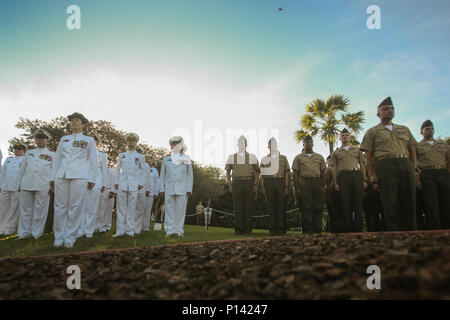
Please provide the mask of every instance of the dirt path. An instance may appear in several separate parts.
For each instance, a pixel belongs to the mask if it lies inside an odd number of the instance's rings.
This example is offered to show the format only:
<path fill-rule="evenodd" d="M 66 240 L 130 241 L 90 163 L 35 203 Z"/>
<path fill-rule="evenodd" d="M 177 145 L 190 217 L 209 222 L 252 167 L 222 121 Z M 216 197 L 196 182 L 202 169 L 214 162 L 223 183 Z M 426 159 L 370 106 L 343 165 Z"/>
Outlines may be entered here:
<path fill-rule="evenodd" d="M 410 298 L 415 299 L 427 298 L 450 299 L 450 249 L 449 245 L 450 231 L 423 232 L 373 233 L 338 235 L 310 235 L 255 239 L 243 239 L 169 245 L 153 247 L 122 249 L 97 252 L 87 252 L 37 257 L 6 259 L 0 260 L 0 298 L 7 299 L 228 299 L 402 299 Z M 79 265 L 81 272 L 81 290 L 68 290 L 66 284 L 68 278 L 67 267 L 72 265 Z M 367 267 L 371 265 L 378 265 L 381 270 L 381 290 L 369 290 L 366 285 L 368 277 Z"/>

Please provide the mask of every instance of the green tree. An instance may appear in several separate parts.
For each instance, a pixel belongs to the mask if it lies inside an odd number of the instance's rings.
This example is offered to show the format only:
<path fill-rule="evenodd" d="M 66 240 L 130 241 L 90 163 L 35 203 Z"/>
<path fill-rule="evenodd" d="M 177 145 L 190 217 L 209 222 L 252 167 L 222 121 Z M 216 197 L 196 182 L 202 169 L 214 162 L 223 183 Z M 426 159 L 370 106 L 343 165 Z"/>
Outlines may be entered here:
<path fill-rule="evenodd" d="M 332 95 L 325 101 L 321 99 L 316 99 L 305 107 L 306 112 L 302 117 L 300 121 L 301 129 L 295 132 L 295 140 L 299 143 L 308 135 L 315 136 L 319 134 L 321 139 L 329 146 L 330 155 L 333 152 L 338 140 L 339 134 L 343 126 L 347 127 L 351 134 L 353 144 L 360 144 L 356 139 L 356 135 L 360 133 L 362 129 L 362 124 L 364 121 L 364 112 L 360 111 L 353 113 L 348 112 L 349 108 L 350 100 L 342 95 Z"/>
<path fill-rule="evenodd" d="M 17 142 L 25 143 L 30 149 L 34 147 L 34 140 L 32 136 L 33 131 L 38 128 L 42 128 L 48 131 L 54 137 L 49 142 L 48 149 L 55 151 L 62 136 L 72 133 L 67 117 L 58 117 L 48 122 L 40 120 L 32 120 L 23 118 L 19 118 L 19 122 L 15 126 L 17 128 L 26 131 L 18 137 L 15 137 L 9 141 L 11 145 L 9 151 L 12 152 L 12 145 Z M 124 138 L 126 134 L 125 131 L 116 129 L 112 123 L 103 120 L 97 121 L 89 121 L 87 125 L 84 133 L 88 134 L 95 131 L 101 140 L 99 147 L 100 150 L 107 154 L 109 164 L 112 166 L 116 164 L 119 154 L 126 150 L 126 146 Z M 152 154 L 152 166 L 160 169 L 162 158 L 170 152 L 164 148 L 155 148 L 144 143 L 138 144 L 143 148 L 145 153 Z"/>

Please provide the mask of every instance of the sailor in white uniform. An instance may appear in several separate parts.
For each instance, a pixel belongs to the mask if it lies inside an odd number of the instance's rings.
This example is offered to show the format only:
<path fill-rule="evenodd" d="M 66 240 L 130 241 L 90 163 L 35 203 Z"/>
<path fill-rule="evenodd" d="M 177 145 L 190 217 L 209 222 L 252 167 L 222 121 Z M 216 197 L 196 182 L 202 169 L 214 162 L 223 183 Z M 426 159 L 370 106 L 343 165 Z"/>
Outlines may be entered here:
<path fill-rule="evenodd" d="M 147 231 L 149 230 L 151 214 L 154 201 L 159 195 L 160 187 L 160 181 L 159 174 L 156 168 L 151 167 L 152 155 L 146 153 L 145 158 L 146 163 L 150 166 L 150 179 L 149 183 L 150 187 L 150 195 L 147 199 L 147 204 L 144 216 L 144 230 Z"/>
<path fill-rule="evenodd" d="M 130 236 L 134 236 L 135 228 L 135 216 L 138 193 L 141 189 L 145 188 L 146 182 L 146 176 L 144 166 L 144 157 L 135 150 L 139 138 L 137 134 L 133 133 L 128 133 L 125 138 L 128 150 L 120 154 L 117 163 L 118 184 L 115 186 L 118 190 L 117 199 L 117 213 L 116 234 L 112 237 L 123 236 L 125 233 Z"/>
<path fill-rule="evenodd" d="M 94 188 L 97 177 L 97 152 L 95 142 L 93 138 L 82 133 L 88 121 L 81 113 L 75 113 L 68 116 L 73 133 L 62 137 L 57 148 L 53 166 L 53 181 L 55 193 L 54 208 L 54 231 L 55 239 L 54 246 L 59 247 L 63 245 L 68 248 L 72 248 L 77 238 L 86 207 L 86 202 L 88 191 Z"/>
<path fill-rule="evenodd" d="M 115 168 L 109 168 L 110 172 L 111 184 L 111 188 L 110 192 L 109 201 L 107 202 L 106 213 L 106 231 L 110 231 L 112 227 L 112 215 L 115 202 L 117 202 L 117 193 L 118 191 L 116 185 L 117 187 L 118 181 L 118 176 L 117 172 Z"/>
<path fill-rule="evenodd" d="M 85 235 L 88 238 L 92 238 L 94 232 L 96 228 L 97 219 L 100 209 L 101 205 L 100 200 L 103 193 L 105 189 L 107 182 L 107 163 L 106 154 L 98 150 L 98 146 L 101 142 L 100 138 L 98 137 L 97 133 L 94 132 L 89 135 L 93 137 L 97 147 L 97 177 L 94 188 L 88 190 L 87 203 L 85 214 L 81 227 L 77 236 L 81 237 Z"/>
<path fill-rule="evenodd" d="M 150 178 L 150 167 L 145 161 L 145 156 L 144 159 L 143 165 L 145 173 L 145 187 L 138 191 L 138 195 L 137 199 L 135 217 L 135 232 L 134 230 L 135 235 L 141 233 L 144 228 L 144 216 L 148 202 L 147 200 L 150 196 L 151 183 Z M 137 146 L 136 151 L 142 156 L 144 151 L 141 146 Z"/>
<path fill-rule="evenodd" d="M 107 176 L 106 181 L 105 189 L 101 196 L 101 204 L 99 213 L 97 219 L 97 228 L 101 233 L 109 231 L 111 228 L 112 213 L 114 202 L 114 197 L 118 191 L 115 189 L 115 185 L 117 182 L 115 178 L 116 177 L 116 173 L 115 169 L 108 167 L 106 173 Z"/>
<path fill-rule="evenodd" d="M 13 146 L 15 156 L 6 158 L 0 173 L 0 235 L 11 235 L 15 233 L 17 228 L 20 211 L 19 207 L 20 171 L 24 158 L 24 154 L 27 147 L 19 142 Z"/>
<path fill-rule="evenodd" d="M 36 129 L 33 134 L 37 148 L 27 151 L 22 164 L 20 174 L 21 187 L 20 196 L 20 214 L 18 230 L 18 238 L 27 238 L 33 236 L 36 240 L 43 234 L 47 218 L 50 199 L 50 194 L 54 191 L 50 188 L 50 184 L 52 173 L 52 169 L 55 153 L 51 151 L 47 148 L 48 142 L 52 137 L 45 129 Z"/>
<path fill-rule="evenodd" d="M 190 158 L 184 154 L 187 149 L 181 137 L 175 136 L 170 139 L 169 143 L 171 147 L 171 154 L 165 157 L 162 162 L 160 179 L 161 183 L 161 195 L 165 200 L 165 220 L 164 227 L 167 237 L 174 235 L 181 237 L 184 235 L 184 226 L 187 201 L 192 192 L 193 182 L 193 171 Z"/>

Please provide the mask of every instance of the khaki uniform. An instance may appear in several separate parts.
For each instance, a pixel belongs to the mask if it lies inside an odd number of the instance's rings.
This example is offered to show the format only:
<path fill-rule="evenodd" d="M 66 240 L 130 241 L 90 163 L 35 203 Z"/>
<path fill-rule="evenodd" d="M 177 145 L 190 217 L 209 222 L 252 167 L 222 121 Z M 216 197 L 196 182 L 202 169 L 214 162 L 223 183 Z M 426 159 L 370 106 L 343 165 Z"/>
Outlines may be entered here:
<path fill-rule="evenodd" d="M 311 157 L 304 153 L 297 155 L 294 160 L 291 168 L 298 171 L 299 178 L 300 198 L 298 201 L 300 210 L 302 214 L 302 233 L 321 233 L 322 229 L 322 222 L 324 199 L 324 193 L 322 176 L 325 172 L 326 168 L 326 164 L 324 159 L 320 154 L 313 152 Z"/>
<path fill-rule="evenodd" d="M 422 187 L 422 192 L 425 209 L 428 219 L 428 225 L 430 229 L 450 228 L 450 175 L 448 169 L 448 160 L 450 157 L 450 146 L 444 141 L 439 139 L 434 141 L 433 145 L 423 139 L 417 146 L 417 158 L 418 166 L 421 170 L 420 178 Z"/>
<path fill-rule="evenodd" d="M 261 163 L 261 176 L 264 180 L 264 185 L 266 193 L 270 215 L 270 231 L 271 235 L 284 235 L 286 232 L 286 218 L 285 214 L 286 202 L 286 196 L 285 191 L 286 185 L 285 176 L 286 172 L 290 172 L 290 167 L 286 156 L 280 154 L 270 155 L 270 154 L 262 158 Z"/>
<path fill-rule="evenodd" d="M 363 155 L 359 148 L 355 146 L 349 146 L 348 151 L 343 147 L 339 148 L 332 153 L 331 158 L 331 163 L 332 167 L 336 167 L 336 180 L 339 187 L 339 198 L 341 205 L 343 221 L 343 232 L 362 232 L 363 191 L 363 175 L 359 167 L 359 163 L 363 163 Z"/>
<path fill-rule="evenodd" d="M 408 230 L 413 230 L 417 229 L 415 213 L 415 176 L 414 169 L 411 162 L 408 158 L 409 154 L 408 148 L 417 144 L 409 129 L 405 126 L 393 124 L 391 132 L 385 125 L 381 124 L 369 129 L 364 136 L 360 149 L 364 151 L 369 151 L 373 153 L 375 174 L 378 178 L 380 196 L 384 214 L 387 231 Z"/>
<path fill-rule="evenodd" d="M 225 168 L 227 172 L 231 171 L 232 175 L 233 202 L 235 218 L 235 230 L 236 234 L 250 234 L 252 231 L 252 219 L 254 207 L 253 193 L 254 179 L 254 173 L 259 172 L 259 165 L 256 156 L 247 152 L 243 153 L 238 152 L 229 156 Z"/>

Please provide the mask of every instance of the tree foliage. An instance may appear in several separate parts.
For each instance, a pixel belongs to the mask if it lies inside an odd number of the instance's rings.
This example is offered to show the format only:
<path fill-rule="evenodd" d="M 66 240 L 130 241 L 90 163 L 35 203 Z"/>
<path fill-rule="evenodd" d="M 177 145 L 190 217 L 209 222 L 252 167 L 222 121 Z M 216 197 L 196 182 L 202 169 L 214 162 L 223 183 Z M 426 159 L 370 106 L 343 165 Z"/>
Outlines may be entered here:
<path fill-rule="evenodd" d="M 18 137 L 15 137 L 9 141 L 11 145 L 9 151 L 12 152 L 12 145 L 17 142 L 25 143 L 30 148 L 34 148 L 34 140 L 32 136 L 33 131 L 38 128 L 42 128 L 48 131 L 53 137 L 49 142 L 48 146 L 50 150 L 55 151 L 62 136 L 71 134 L 70 126 L 67 117 L 58 117 L 48 122 L 40 120 L 32 120 L 23 118 L 19 118 L 19 122 L 16 124 L 16 128 L 26 131 Z M 101 141 L 98 147 L 100 150 L 107 154 L 109 163 L 112 167 L 116 164 L 119 154 L 126 150 L 125 137 L 126 131 L 116 129 L 112 123 L 103 120 L 97 121 L 89 121 L 83 133 L 88 134 L 96 132 Z M 155 148 L 144 143 L 139 143 L 145 153 L 152 154 L 152 165 L 159 169 L 161 165 L 162 159 L 169 151 L 164 148 Z"/>
<path fill-rule="evenodd" d="M 295 132 L 295 140 L 299 143 L 308 135 L 314 136 L 319 135 L 322 140 L 329 146 L 330 154 L 334 151 L 334 148 L 337 143 L 340 131 L 344 127 L 348 128 L 352 136 L 352 144 L 359 144 L 355 136 L 360 133 L 362 129 L 362 124 L 364 121 L 364 112 L 360 111 L 353 113 L 348 112 L 350 100 L 341 95 L 332 95 L 325 101 L 321 99 L 316 99 L 305 107 L 306 113 L 301 117 L 300 124 L 301 129 Z"/>

